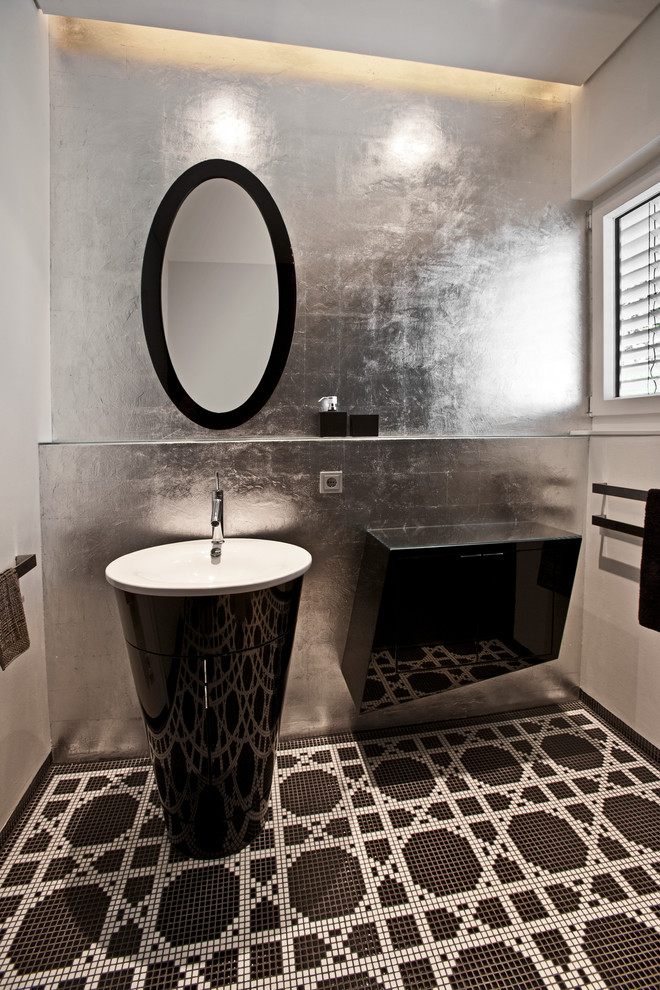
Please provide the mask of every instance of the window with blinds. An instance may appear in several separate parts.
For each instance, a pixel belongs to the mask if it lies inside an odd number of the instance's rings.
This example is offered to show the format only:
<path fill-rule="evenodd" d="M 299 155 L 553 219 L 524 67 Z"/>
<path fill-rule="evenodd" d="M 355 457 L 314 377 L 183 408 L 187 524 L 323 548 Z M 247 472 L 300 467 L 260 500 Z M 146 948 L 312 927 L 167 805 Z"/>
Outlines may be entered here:
<path fill-rule="evenodd" d="M 616 219 L 616 255 L 617 261 L 616 310 L 616 395 L 622 398 L 660 394 L 660 194 L 622 214 Z"/>

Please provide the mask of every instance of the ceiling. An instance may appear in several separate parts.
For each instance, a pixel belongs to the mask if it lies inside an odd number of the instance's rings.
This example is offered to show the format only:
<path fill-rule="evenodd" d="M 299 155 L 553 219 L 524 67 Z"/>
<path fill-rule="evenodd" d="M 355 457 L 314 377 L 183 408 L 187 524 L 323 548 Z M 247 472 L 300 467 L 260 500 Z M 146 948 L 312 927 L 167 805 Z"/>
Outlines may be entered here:
<path fill-rule="evenodd" d="M 405 0 L 275 0 L 36 0 L 44 13 L 152 26 L 416 61 L 579 85 L 584 83 L 658 5 L 660 0 Z"/>

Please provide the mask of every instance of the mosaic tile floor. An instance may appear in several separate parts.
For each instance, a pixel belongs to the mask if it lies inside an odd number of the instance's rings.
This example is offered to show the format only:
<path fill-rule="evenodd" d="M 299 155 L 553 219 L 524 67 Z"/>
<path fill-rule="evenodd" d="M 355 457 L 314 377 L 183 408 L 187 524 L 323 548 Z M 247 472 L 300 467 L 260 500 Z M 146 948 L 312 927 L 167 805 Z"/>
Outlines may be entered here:
<path fill-rule="evenodd" d="M 474 721 L 287 744 L 280 749 L 271 818 L 259 840 L 241 853 L 223 860 L 195 861 L 173 857 L 165 841 L 149 768 L 141 761 L 54 768 L 7 843 L 0 867 L 0 986 L 5 990 L 197 990 L 226 987 L 266 990 L 357 990 L 361 988 L 481 990 L 562 990 L 660 987 L 660 767 L 578 703 Z"/>

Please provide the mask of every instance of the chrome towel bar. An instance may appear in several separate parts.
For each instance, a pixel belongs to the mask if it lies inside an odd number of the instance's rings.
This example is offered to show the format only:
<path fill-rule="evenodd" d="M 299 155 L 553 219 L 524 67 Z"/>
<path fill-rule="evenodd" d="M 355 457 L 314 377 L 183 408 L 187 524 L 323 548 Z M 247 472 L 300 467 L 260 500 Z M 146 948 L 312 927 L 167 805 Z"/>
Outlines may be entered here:
<path fill-rule="evenodd" d="M 605 483 L 593 483 L 592 488 L 593 493 L 646 502 L 649 491 L 609 485 Z M 618 521 L 602 515 L 592 515 L 592 524 L 603 528 L 640 537 L 644 537 L 644 527 Z"/>
<path fill-rule="evenodd" d="M 633 500 L 637 500 L 646 502 L 649 491 L 613 486 L 603 483 L 595 483 L 591 486 L 594 493 L 614 496 Z"/>
<path fill-rule="evenodd" d="M 35 554 L 29 554 L 27 555 L 20 555 L 15 557 L 15 568 L 18 578 L 20 578 L 37 566 L 37 559 Z"/>

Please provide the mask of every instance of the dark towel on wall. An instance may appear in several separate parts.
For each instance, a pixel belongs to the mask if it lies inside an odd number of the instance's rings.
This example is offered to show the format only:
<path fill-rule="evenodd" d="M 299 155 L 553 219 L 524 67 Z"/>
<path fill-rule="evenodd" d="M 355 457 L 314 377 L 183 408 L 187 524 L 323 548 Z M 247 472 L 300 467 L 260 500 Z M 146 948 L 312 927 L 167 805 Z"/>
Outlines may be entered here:
<path fill-rule="evenodd" d="M 10 568 L 0 574 L 0 666 L 3 670 L 18 656 L 29 648 L 30 644 L 18 578 L 15 568 Z"/>
<path fill-rule="evenodd" d="M 640 579 L 639 624 L 660 632 L 660 489 L 651 489 L 648 493 L 646 505 Z"/>

